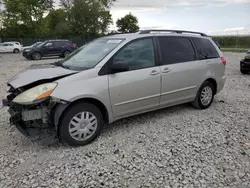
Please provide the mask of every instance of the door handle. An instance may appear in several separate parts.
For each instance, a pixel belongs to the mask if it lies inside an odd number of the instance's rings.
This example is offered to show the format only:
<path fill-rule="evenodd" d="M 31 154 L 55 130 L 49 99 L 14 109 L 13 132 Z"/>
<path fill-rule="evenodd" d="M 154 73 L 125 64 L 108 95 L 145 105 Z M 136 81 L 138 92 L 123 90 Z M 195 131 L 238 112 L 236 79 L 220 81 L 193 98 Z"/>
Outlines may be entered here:
<path fill-rule="evenodd" d="M 167 73 L 171 71 L 169 68 L 163 68 L 165 69 L 161 72 L 163 73 Z"/>
<path fill-rule="evenodd" d="M 155 75 L 158 75 L 160 73 L 158 71 L 154 70 L 149 74 L 153 76 Z"/>

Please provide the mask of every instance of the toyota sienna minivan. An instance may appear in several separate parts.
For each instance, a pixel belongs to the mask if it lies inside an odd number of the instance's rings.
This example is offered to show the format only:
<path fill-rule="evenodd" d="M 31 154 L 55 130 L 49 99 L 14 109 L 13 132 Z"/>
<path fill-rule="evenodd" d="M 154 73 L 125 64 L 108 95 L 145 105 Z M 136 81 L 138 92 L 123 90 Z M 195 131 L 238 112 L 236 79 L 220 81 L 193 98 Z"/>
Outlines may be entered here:
<path fill-rule="evenodd" d="M 9 89 L 7 98 L 3 100 L 4 106 L 9 106 L 10 123 L 15 125 L 24 135 L 32 136 L 44 128 L 54 128 L 60 140 L 70 145 L 85 145 L 93 141 L 100 133 L 103 126 L 119 119 L 171 106 L 189 102 L 197 109 L 207 109 L 213 101 L 215 95 L 223 89 L 225 82 L 225 69 L 226 61 L 222 53 L 213 40 L 205 34 L 196 32 L 173 30 L 145 30 L 137 33 L 113 35 L 99 38 L 81 47 L 62 60 L 52 64 L 34 65 L 14 76 L 7 84 Z"/>

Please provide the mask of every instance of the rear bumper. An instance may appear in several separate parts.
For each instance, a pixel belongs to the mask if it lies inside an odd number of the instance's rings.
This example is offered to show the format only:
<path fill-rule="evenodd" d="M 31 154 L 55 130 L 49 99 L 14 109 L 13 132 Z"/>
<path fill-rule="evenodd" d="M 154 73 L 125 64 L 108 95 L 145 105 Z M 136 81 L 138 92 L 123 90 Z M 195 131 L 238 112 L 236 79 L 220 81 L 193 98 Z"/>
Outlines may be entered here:
<path fill-rule="evenodd" d="M 218 82 L 217 87 L 217 93 L 219 93 L 224 87 L 226 79 L 226 78 L 225 74 Z"/>
<path fill-rule="evenodd" d="M 247 60 L 247 61 L 243 59 L 243 60 L 240 61 L 240 68 L 241 70 L 245 70 L 250 71 L 250 60 Z"/>

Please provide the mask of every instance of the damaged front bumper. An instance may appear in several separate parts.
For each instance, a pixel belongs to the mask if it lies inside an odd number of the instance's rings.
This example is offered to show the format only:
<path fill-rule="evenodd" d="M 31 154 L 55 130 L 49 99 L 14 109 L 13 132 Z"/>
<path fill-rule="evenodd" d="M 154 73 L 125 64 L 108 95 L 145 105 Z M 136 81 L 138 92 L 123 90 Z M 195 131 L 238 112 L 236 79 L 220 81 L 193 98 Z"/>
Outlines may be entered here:
<path fill-rule="evenodd" d="M 21 133 L 22 133 L 26 136 L 34 136 L 38 135 L 41 131 L 41 130 L 45 128 L 49 128 L 51 123 L 50 118 L 50 112 L 53 107 L 53 102 L 49 99 L 46 100 L 41 102 L 41 103 L 29 105 L 21 105 L 13 103 L 9 106 L 10 120 L 10 124 L 15 125 Z"/>
<path fill-rule="evenodd" d="M 12 102 L 7 99 L 3 99 L 2 102 L 4 107 L 9 107 L 8 111 L 10 115 L 10 123 L 11 125 L 15 125 L 20 132 L 26 136 L 35 136 L 41 133 L 41 130 L 48 128 L 54 128 L 53 124 L 54 126 L 52 115 L 52 111 L 54 107 L 57 103 L 50 98 L 48 98 L 38 103 L 29 105 L 23 105 L 17 104 Z"/>

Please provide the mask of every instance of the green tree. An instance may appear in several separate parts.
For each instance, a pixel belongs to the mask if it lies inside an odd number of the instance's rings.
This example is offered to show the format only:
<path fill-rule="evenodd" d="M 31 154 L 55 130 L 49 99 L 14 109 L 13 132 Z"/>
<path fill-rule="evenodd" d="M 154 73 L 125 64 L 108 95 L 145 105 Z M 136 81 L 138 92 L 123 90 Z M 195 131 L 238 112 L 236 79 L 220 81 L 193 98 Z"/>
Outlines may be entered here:
<path fill-rule="evenodd" d="M 73 2 L 72 6 L 70 10 L 70 17 L 71 29 L 74 35 L 78 35 L 82 36 L 93 37 L 99 36 L 100 34 L 104 34 L 107 30 L 108 26 L 112 23 L 112 20 L 111 15 L 108 9 L 109 5 L 107 0 L 98 0 L 100 1 L 95 0 L 91 1 L 85 0 L 73 0 Z"/>
<path fill-rule="evenodd" d="M 138 21 L 137 17 L 133 15 L 130 13 L 124 16 L 124 17 L 117 20 L 116 25 L 118 29 L 119 32 L 126 33 L 131 33 L 139 31 Z"/>
<path fill-rule="evenodd" d="M 44 21 L 43 17 L 45 13 L 53 9 L 53 0 L 2 0 L 2 1 L 4 5 L 4 29 L 7 30 L 11 30 L 15 28 L 21 27 L 21 25 L 31 32 L 27 32 L 26 35 L 40 36 L 41 34 L 45 33 L 44 28 L 42 25 Z M 20 30 L 19 28 L 18 31 Z"/>
<path fill-rule="evenodd" d="M 45 19 L 47 20 L 48 27 L 50 31 L 51 36 L 52 35 L 60 38 L 61 37 L 63 38 L 68 36 L 69 34 L 70 36 L 70 31 L 69 22 L 67 18 L 67 14 L 64 9 L 56 9 L 58 10 L 53 10 L 47 15 Z"/>

